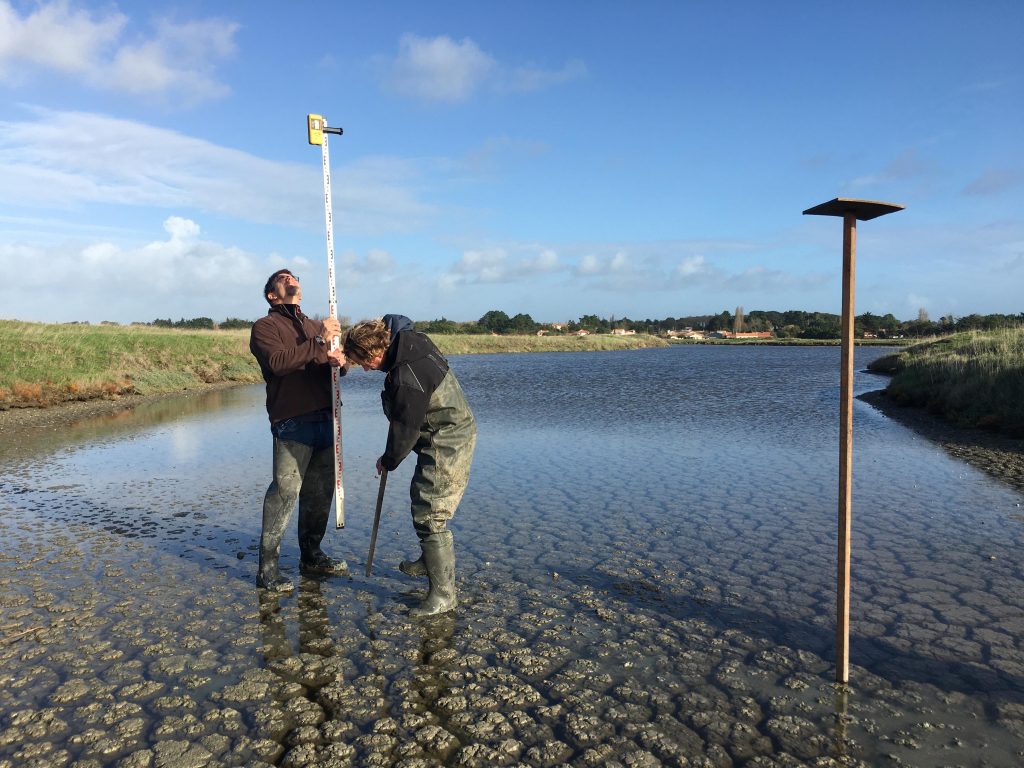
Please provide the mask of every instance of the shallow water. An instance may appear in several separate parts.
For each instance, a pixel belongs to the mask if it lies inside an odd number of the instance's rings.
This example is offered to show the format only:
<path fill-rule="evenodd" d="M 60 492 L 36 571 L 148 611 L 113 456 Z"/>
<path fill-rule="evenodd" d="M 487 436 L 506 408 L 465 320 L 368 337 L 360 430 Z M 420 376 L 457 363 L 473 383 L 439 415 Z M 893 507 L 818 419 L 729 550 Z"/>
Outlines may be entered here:
<path fill-rule="evenodd" d="M 293 597 L 259 599 L 253 586 L 261 500 L 269 478 L 271 443 L 259 386 L 163 402 L 114 419 L 84 423 L 3 449 L 0 459 L 0 629 L 0 766 L 9 765 L 589 765 L 1019 765 L 1024 747 L 1024 682 L 1020 497 L 860 402 L 854 404 L 852 669 L 849 691 L 833 687 L 839 352 L 837 348 L 681 347 L 626 352 L 467 356 L 452 361 L 478 419 L 479 439 L 470 487 L 454 521 L 461 605 L 454 616 L 416 624 L 406 614 L 421 594 L 395 567 L 416 549 L 406 504 L 411 465 L 391 473 L 372 578 L 363 575 L 377 485 L 372 469 L 387 427 L 379 410 L 380 375 L 355 372 L 344 382 L 347 528 L 328 531 L 325 549 L 350 561 L 351 577 L 320 581 L 298 577 L 294 533 L 287 534 L 281 564 L 301 587 Z M 858 371 L 856 391 L 884 387 L 884 379 Z M 887 350 L 857 349 L 857 369 Z"/>

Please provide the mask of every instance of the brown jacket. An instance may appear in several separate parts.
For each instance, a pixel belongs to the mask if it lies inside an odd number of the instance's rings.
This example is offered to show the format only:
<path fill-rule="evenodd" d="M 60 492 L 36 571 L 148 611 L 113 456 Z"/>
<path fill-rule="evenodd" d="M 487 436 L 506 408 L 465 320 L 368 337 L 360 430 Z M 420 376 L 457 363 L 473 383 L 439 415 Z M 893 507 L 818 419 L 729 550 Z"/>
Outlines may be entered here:
<path fill-rule="evenodd" d="M 251 331 L 250 350 L 257 360 L 266 383 L 266 406 L 271 423 L 325 409 L 332 409 L 331 376 L 327 353 L 328 345 L 316 339 L 323 331 L 323 324 L 304 315 L 297 305 L 282 305 L 271 306 L 266 316 L 256 321 Z"/>

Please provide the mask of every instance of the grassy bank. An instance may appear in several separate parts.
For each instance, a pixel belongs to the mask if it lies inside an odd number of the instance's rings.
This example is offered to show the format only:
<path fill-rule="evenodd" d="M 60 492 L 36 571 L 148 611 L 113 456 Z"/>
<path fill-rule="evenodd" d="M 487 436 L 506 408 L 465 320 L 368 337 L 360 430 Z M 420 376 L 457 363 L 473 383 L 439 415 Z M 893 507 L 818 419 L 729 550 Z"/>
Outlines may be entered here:
<path fill-rule="evenodd" d="M 875 361 L 869 369 L 890 374 L 894 376 L 885 391 L 898 403 L 925 407 L 960 426 L 997 429 L 1014 436 L 1024 436 L 1024 327 L 994 331 L 977 331 L 958 334 L 913 346 Z"/>
<path fill-rule="evenodd" d="M 469 334 L 438 334 L 430 337 L 445 355 L 456 354 L 586 351 L 607 351 L 669 346 L 667 341 L 660 338 L 643 334 L 624 336 L 615 336 L 608 334 L 594 334 L 580 337 L 568 336 L 504 335 L 498 336 Z"/>
<path fill-rule="evenodd" d="M 0 408 L 54 405 L 70 401 L 83 401 L 129 394 L 164 394 L 224 383 L 253 383 L 262 381 L 257 365 L 248 348 L 249 330 L 202 331 L 138 326 L 104 326 L 30 323 L 0 320 Z M 583 337 L 494 336 L 457 334 L 432 337 L 445 354 L 615 350 L 667 345 L 663 340 L 645 335 L 629 336 L 594 335 Z"/>
<path fill-rule="evenodd" d="M 126 394 L 156 394 L 185 390 L 216 383 L 261 381 L 259 370 L 248 350 L 248 331 L 188 331 L 140 326 L 107 326 L 42 324 L 0 320 L 0 408 L 16 406 L 46 406 L 68 401 L 87 400 Z"/>

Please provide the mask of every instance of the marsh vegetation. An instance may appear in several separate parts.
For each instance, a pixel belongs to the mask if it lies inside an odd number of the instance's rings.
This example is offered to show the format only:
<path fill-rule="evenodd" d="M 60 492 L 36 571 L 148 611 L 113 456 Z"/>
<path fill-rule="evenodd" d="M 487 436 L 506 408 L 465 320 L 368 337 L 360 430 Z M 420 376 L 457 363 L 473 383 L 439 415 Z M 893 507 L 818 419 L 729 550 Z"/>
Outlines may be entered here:
<path fill-rule="evenodd" d="M 877 372 L 891 373 L 893 377 L 885 392 L 898 403 L 925 407 L 959 426 L 997 429 L 1016 436 L 1024 436 L 1024 326 L 986 331 L 969 331 L 911 346 L 875 361 L 869 368 Z"/>

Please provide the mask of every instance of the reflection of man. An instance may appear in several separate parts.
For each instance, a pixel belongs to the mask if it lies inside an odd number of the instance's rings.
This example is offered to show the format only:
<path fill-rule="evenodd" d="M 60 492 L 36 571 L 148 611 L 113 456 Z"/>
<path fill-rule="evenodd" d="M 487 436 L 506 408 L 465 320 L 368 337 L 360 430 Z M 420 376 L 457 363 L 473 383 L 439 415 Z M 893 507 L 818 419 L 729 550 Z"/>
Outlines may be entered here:
<path fill-rule="evenodd" d="M 341 334 L 336 317 L 314 322 L 299 309 L 302 293 L 299 281 L 287 268 L 272 273 L 264 288 L 264 296 L 271 306 L 266 316 L 253 325 L 249 347 L 258 362 L 267 386 L 266 404 L 273 434 L 273 478 L 264 499 L 257 586 L 276 592 L 292 591 L 293 583 L 280 575 L 278 563 L 281 541 L 295 502 L 299 502 L 298 533 L 301 572 L 307 574 L 339 574 L 347 572 L 346 563 L 328 557 L 321 549 L 335 487 L 333 407 L 330 367 L 341 367 L 345 373 L 345 358 L 340 348 L 330 351 L 330 339 Z"/>
<path fill-rule="evenodd" d="M 263 590 L 258 594 L 259 618 L 263 631 L 261 652 L 266 663 L 277 659 L 286 659 L 301 654 L 333 655 L 334 644 L 331 638 L 332 632 L 325 601 L 320 590 L 320 584 L 314 581 L 303 587 L 293 611 L 283 610 L 281 594 Z M 294 621 L 297 616 L 298 650 L 289 637 L 285 614 Z M 286 682 L 291 678 L 284 676 Z"/>

